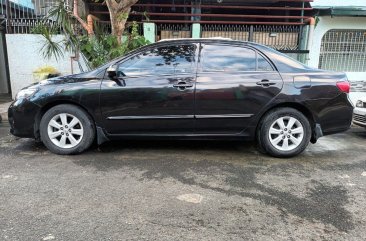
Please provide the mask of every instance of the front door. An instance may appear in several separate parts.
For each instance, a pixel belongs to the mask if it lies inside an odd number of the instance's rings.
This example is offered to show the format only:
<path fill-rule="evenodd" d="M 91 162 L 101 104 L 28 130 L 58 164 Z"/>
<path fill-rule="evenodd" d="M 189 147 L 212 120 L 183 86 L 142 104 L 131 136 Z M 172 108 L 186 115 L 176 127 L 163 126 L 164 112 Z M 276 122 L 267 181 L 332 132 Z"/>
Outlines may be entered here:
<path fill-rule="evenodd" d="M 110 134 L 124 135 L 169 134 L 178 134 L 193 133 L 194 129 L 194 88 L 196 76 L 196 70 L 197 48 L 195 44 L 181 45 L 156 47 L 137 54 L 119 63 L 117 73 L 118 81 L 106 78 L 102 81 L 100 103 L 105 130 Z"/>
<path fill-rule="evenodd" d="M 283 84 L 281 76 L 273 67 L 267 59 L 254 49 L 249 48 L 242 46 L 202 44 L 196 83 L 196 108 L 195 112 L 197 133 L 202 134 L 238 134 L 251 125 L 253 119 L 267 103 L 279 93 Z"/>

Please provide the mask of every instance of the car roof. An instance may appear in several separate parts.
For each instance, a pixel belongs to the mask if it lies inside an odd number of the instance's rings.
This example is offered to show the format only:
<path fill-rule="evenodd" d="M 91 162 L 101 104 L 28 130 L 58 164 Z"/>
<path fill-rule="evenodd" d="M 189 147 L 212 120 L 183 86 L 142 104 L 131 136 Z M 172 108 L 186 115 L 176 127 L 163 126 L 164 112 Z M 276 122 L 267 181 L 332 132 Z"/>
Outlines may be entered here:
<path fill-rule="evenodd" d="M 143 47 L 156 46 L 168 44 L 177 44 L 198 43 L 203 43 L 220 44 L 237 45 L 241 45 L 250 46 L 259 49 L 263 51 L 270 49 L 275 50 L 270 47 L 265 45 L 249 41 L 234 40 L 229 38 L 217 37 L 214 37 L 210 38 L 188 38 L 168 39 L 164 39 L 152 44 Z"/>
<path fill-rule="evenodd" d="M 203 43 L 201 42 L 210 43 L 216 43 L 235 44 L 254 44 L 256 43 L 245 41 L 235 40 L 228 38 L 217 37 L 214 37 L 210 38 L 189 38 L 169 39 L 164 39 L 157 42 L 154 44 L 169 43 Z"/>

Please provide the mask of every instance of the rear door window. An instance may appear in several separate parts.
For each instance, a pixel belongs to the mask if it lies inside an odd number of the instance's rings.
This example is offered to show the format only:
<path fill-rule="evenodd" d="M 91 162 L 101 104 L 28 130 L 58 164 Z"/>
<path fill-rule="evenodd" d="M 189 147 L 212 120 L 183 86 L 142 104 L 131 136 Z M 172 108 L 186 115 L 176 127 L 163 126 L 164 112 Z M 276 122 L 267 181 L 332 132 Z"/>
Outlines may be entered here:
<path fill-rule="evenodd" d="M 201 68 L 203 72 L 220 71 L 236 72 L 247 71 L 256 71 L 256 52 L 251 49 L 243 47 L 222 45 L 208 45 L 204 44 L 201 53 Z"/>
<path fill-rule="evenodd" d="M 257 65 L 258 63 L 257 71 L 273 71 L 273 67 L 271 65 L 262 55 L 257 53 Z"/>
<path fill-rule="evenodd" d="M 274 71 L 273 67 L 266 58 L 254 50 L 249 48 L 237 46 L 220 45 L 216 45 L 202 44 L 203 47 L 201 51 L 200 65 L 200 69 L 204 72 L 222 71 L 231 72 L 258 71 Z"/>

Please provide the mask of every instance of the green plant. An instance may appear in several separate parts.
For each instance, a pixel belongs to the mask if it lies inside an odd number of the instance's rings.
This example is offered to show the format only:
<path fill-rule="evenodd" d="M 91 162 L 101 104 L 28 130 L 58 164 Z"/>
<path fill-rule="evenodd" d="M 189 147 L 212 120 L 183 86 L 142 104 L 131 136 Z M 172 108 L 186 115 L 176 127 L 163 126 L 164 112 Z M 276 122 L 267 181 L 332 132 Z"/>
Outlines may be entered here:
<path fill-rule="evenodd" d="M 80 50 L 86 57 L 91 64 L 92 67 L 96 67 L 108 61 L 123 55 L 135 49 L 150 43 L 144 37 L 138 34 L 138 24 L 134 22 L 131 27 L 131 33 L 126 33 L 126 40 L 121 44 L 118 43 L 116 36 L 103 34 L 97 31 L 95 36 L 91 38 L 84 36 L 80 37 Z"/>

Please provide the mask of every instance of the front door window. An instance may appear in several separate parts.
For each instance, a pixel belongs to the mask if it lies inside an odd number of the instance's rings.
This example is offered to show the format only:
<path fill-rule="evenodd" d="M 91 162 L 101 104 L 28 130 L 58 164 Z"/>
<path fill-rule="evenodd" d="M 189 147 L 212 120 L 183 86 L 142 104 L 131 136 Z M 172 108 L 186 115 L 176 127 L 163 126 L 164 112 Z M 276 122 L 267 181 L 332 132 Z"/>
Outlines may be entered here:
<path fill-rule="evenodd" d="M 130 77 L 152 75 L 174 75 L 179 74 L 190 73 L 194 70 L 195 60 L 195 45 L 179 45 L 175 46 L 169 46 L 156 48 L 134 56 L 120 64 L 118 70 L 118 76 L 125 76 Z"/>

